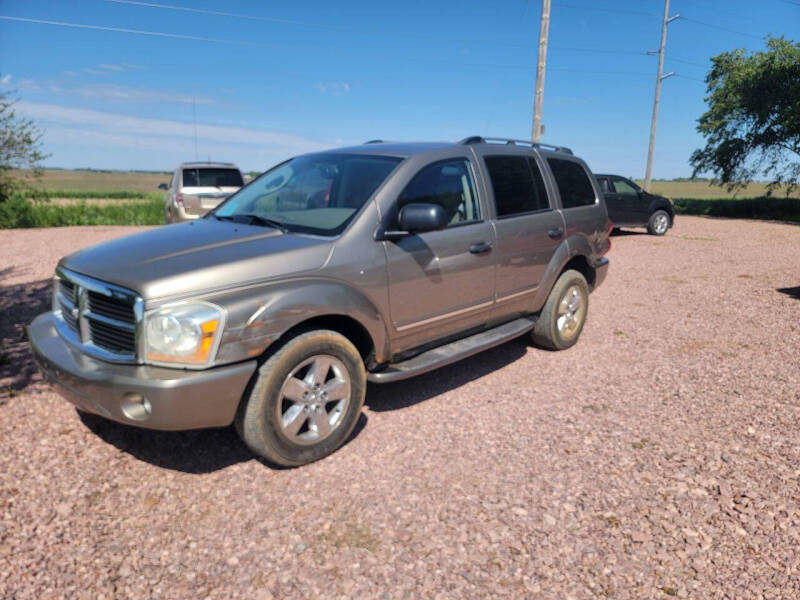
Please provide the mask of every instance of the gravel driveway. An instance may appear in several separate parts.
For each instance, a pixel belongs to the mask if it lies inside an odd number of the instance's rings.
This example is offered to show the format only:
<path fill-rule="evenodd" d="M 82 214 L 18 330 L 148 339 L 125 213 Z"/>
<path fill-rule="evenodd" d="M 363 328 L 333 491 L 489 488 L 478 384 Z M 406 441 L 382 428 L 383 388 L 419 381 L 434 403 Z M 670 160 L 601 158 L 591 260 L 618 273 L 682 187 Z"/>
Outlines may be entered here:
<path fill-rule="evenodd" d="M 521 339 L 413 380 L 369 388 L 363 417 L 351 441 L 333 456 L 301 469 L 275 471 L 252 459 L 231 428 L 170 434 L 137 429 L 79 414 L 42 384 L 20 339 L 22 325 L 48 307 L 49 276 L 63 253 L 136 230 L 132 228 L 77 228 L 3 231 L 0 259 L 0 441 L 0 598 L 479 598 L 799 598 L 800 589 L 800 227 L 771 223 L 682 217 L 664 239 L 633 232 L 614 237 L 608 281 L 591 298 L 589 320 L 577 347 L 559 354 L 535 349 Z"/>

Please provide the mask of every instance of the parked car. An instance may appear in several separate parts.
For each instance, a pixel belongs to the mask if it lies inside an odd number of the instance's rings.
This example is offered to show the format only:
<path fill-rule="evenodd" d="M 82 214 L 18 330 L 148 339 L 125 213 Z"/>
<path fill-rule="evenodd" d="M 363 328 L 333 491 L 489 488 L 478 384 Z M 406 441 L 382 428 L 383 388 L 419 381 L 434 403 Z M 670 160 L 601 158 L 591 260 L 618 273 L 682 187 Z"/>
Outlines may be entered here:
<path fill-rule="evenodd" d="M 653 235 L 663 235 L 673 226 L 675 217 L 673 204 L 668 198 L 646 192 L 631 180 L 618 175 L 600 174 L 594 174 L 604 194 L 609 217 L 615 228 L 626 227 L 646 227 L 649 233 Z"/>
<path fill-rule="evenodd" d="M 175 169 L 169 186 L 162 184 L 159 188 L 167 190 L 164 196 L 165 219 L 167 223 L 181 222 L 196 219 L 217 206 L 230 195 L 243 187 L 244 181 L 240 170 L 233 163 L 207 163 L 184 163 Z"/>
<path fill-rule="evenodd" d="M 274 167 L 200 219 L 113 240 L 62 258 L 55 272 L 53 310 L 36 318 L 28 330 L 36 362 L 64 397 L 81 409 L 122 423 L 168 430 L 234 425 L 251 451 L 276 465 L 297 466 L 326 456 L 343 444 L 359 418 L 368 382 L 394 382 L 443 366 L 527 333 L 540 346 L 560 351 L 576 344 L 588 315 L 589 293 L 606 279 L 609 223 L 601 194 L 586 164 L 567 149 L 514 141 L 471 137 L 456 143 L 374 143 L 300 156 Z"/>

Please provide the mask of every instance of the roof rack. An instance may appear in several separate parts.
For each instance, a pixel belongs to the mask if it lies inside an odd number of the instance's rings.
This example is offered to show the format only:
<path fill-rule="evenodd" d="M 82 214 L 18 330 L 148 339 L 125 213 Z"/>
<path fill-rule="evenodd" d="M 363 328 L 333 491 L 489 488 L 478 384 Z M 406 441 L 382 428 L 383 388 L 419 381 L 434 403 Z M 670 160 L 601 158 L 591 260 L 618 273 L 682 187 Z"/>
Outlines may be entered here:
<path fill-rule="evenodd" d="M 521 145 L 533 148 L 539 148 L 569 154 L 573 154 L 572 150 L 566 147 L 540 143 L 535 143 L 527 140 L 523 140 L 507 138 L 492 137 L 470 136 L 459 141 L 458 144 L 467 145 L 485 143 L 512 145 L 512 146 Z"/>
<path fill-rule="evenodd" d="M 384 141 L 385 140 L 377 139 L 372 139 L 374 140 L 369 140 L 363 143 L 366 145 L 366 144 L 370 144 L 383 143 Z"/>

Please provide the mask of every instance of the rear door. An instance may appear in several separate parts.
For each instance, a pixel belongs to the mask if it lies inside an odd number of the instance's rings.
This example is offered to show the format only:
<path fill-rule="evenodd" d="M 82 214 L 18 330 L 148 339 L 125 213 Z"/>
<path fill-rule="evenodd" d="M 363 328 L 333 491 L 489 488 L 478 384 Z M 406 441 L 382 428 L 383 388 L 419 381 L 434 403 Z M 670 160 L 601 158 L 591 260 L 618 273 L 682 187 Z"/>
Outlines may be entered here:
<path fill-rule="evenodd" d="M 392 208 L 389 229 L 396 229 L 396 216 L 405 204 L 422 202 L 442 205 L 449 218 L 449 226 L 443 230 L 418 233 L 383 242 L 387 258 L 391 318 L 395 329 L 398 350 L 418 346 L 432 340 L 470 330 L 486 323 L 493 302 L 495 255 L 493 251 L 494 237 L 492 225 L 486 217 L 476 189 L 473 163 L 466 157 L 438 160 L 420 169 L 410 180 Z"/>
<path fill-rule="evenodd" d="M 524 307 L 529 306 L 544 276 L 548 264 L 556 249 L 564 238 L 564 222 L 560 213 L 549 199 L 538 156 L 530 151 L 515 151 L 508 149 L 485 148 L 482 158 L 494 211 L 494 223 L 497 239 L 496 316 L 500 318 L 524 311 Z"/>

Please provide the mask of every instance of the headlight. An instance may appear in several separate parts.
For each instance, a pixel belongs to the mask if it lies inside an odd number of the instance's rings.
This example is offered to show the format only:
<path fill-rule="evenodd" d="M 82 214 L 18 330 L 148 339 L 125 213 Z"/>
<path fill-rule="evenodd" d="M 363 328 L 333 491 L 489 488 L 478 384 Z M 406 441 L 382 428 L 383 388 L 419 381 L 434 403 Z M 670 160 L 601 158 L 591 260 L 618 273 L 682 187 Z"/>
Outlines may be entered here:
<path fill-rule="evenodd" d="M 170 305 L 145 314 L 144 323 L 145 351 L 146 362 L 177 363 L 189 365 L 206 365 L 213 360 L 224 321 L 224 312 L 219 307 L 206 303 L 195 302 L 182 304 Z"/>

